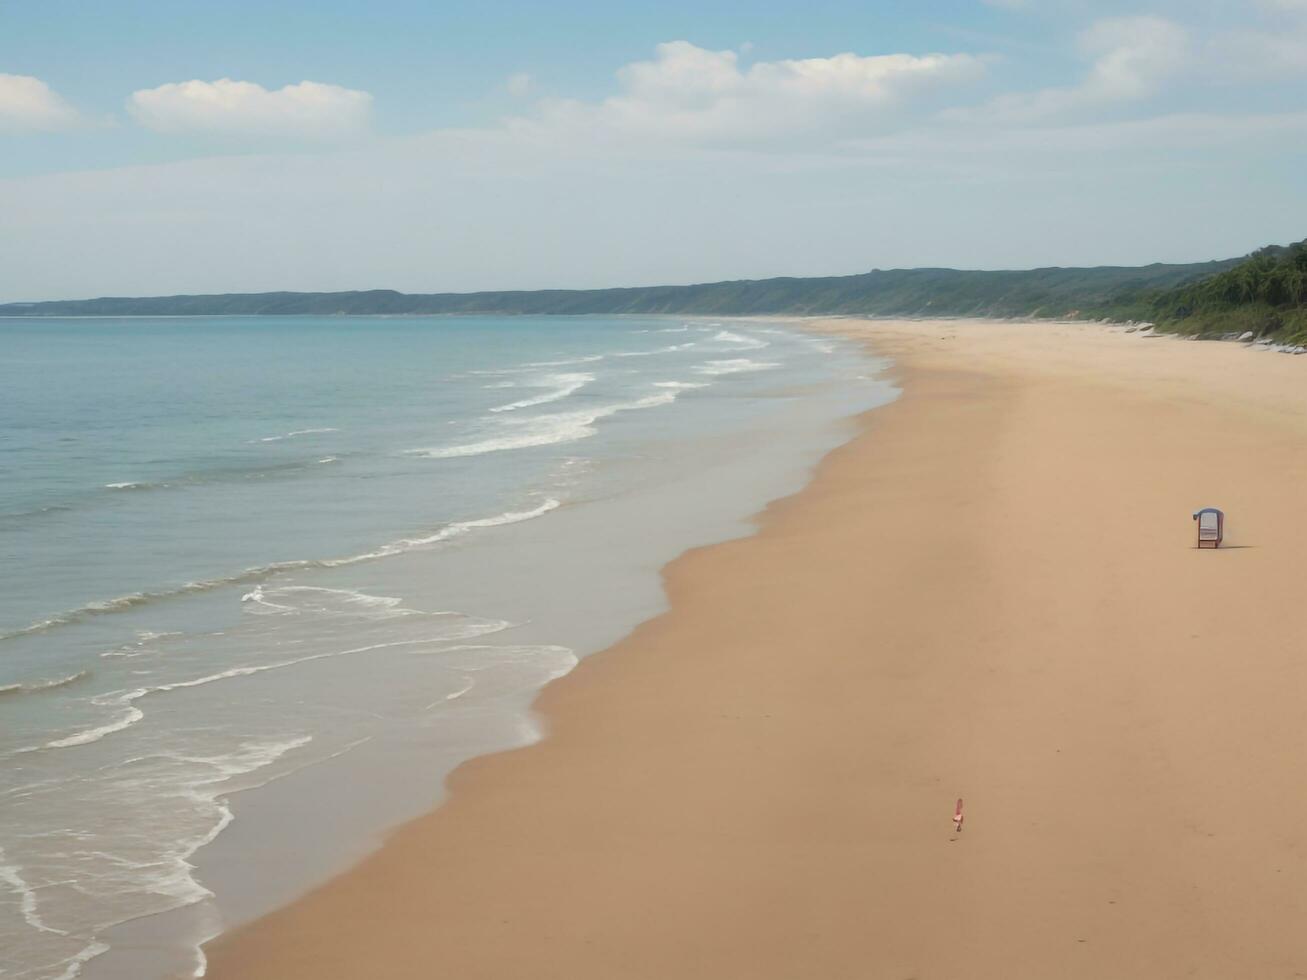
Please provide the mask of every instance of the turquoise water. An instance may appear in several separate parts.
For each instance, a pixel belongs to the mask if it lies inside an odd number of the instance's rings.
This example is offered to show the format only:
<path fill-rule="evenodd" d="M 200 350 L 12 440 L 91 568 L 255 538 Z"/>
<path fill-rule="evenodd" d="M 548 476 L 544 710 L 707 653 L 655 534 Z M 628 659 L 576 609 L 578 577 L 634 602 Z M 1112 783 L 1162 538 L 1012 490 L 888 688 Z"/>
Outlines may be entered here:
<path fill-rule="evenodd" d="M 0 321 L 0 822 L 0 975 L 28 980 L 85 975 L 136 978 L 202 969 L 195 946 L 221 929 L 285 900 L 363 851 L 386 827 L 437 802 L 443 776 L 462 759 L 540 736 L 527 706 L 538 688 L 661 607 L 657 568 L 686 547 L 746 531 L 745 518 L 768 500 L 797 488 L 814 459 L 848 435 L 840 421 L 891 396 L 858 349 L 777 323 L 641 318 L 507 318 L 407 319 L 339 318 Z"/>

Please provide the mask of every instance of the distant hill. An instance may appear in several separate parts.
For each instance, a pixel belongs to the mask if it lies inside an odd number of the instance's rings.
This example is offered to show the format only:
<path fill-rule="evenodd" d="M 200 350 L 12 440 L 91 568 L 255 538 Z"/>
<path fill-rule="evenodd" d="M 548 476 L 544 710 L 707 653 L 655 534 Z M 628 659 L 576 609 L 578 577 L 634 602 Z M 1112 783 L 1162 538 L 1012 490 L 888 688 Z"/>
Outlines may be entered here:
<path fill-rule="evenodd" d="M 432 294 L 406 294 L 388 290 L 317 293 L 288 292 L 100 299 L 1 304 L 0 316 L 85 316 L 525 314 L 853 315 L 1046 317 L 1109 316 L 1119 310 L 1147 310 L 1155 297 L 1237 267 L 1240 259 L 1183 265 L 1156 264 L 1138 267 L 1048 268 L 1024 271 L 965 271 L 949 269 L 878 270 L 862 274 L 837 277 L 746 280 L 693 285 L 585 290 L 552 290 Z"/>

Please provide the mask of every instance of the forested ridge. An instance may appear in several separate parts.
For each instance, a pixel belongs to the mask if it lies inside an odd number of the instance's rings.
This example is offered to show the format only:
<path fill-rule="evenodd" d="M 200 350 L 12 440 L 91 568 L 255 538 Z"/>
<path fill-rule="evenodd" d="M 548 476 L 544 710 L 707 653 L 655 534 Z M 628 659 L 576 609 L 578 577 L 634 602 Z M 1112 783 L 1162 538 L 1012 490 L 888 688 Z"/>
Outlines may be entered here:
<path fill-rule="evenodd" d="M 745 280 L 701 284 L 580 290 L 550 290 L 412 294 L 390 290 L 246 293 L 52 301 L 0 304 L 1 316 L 47 317 L 70 316 L 357 315 L 574 315 L 593 314 L 955 316 L 1149 320 L 1163 330 L 1201 336 L 1252 333 L 1295 344 L 1307 340 L 1307 241 L 1288 246 L 1268 246 L 1245 258 L 1189 264 L 1157 264 L 1135 267 L 1047 268 L 1017 271 L 977 271 L 940 268 L 881 270 L 850 276 Z"/>

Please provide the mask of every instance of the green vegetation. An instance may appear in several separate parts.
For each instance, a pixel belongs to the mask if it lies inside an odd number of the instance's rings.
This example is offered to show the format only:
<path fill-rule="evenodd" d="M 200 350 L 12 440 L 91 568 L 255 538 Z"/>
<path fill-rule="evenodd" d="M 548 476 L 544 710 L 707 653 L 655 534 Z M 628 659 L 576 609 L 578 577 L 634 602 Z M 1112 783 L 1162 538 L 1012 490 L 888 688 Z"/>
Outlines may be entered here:
<path fill-rule="evenodd" d="M 1114 308 L 1134 297 L 1163 291 L 1233 267 L 1234 261 L 1137 267 L 1051 268 L 1023 271 L 963 271 L 947 269 L 879 270 L 852 276 L 813 278 L 783 278 L 690 285 L 591 290 L 558 290 L 456 294 L 405 294 L 387 290 L 329 293 L 278 293 L 97 299 L 0 305 L 0 316 L 47 316 L 330 315 L 501 314 L 562 314 L 823 315 L 1061 317 L 1083 315 L 1084 311 Z"/>
<path fill-rule="evenodd" d="M 1217 336 L 1240 335 L 1250 332 L 1257 337 L 1295 345 L 1307 344 L 1307 240 L 1287 247 L 1273 246 L 1261 249 L 1234 267 L 1192 283 L 1153 296 L 1147 306 L 1146 318 L 1155 321 L 1160 329 L 1194 336 Z"/>
<path fill-rule="evenodd" d="M 1204 337 L 1251 334 L 1289 344 L 1307 344 L 1307 241 L 1288 246 L 1263 248 L 1247 258 L 1185 265 L 1157 264 L 1139 267 L 1051 268 L 1022 271 L 966 271 L 947 269 L 879 270 L 853 276 L 732 281 L 694 285 L 608 289 L 428 294 L 407 294 L 386 290 L 325 293 L 263 293 L 79 300 L 0 305 L 1 316 L 374 315 L 493 314 L 598 314 L 964 316 L 1073 318 L 1151 321 L 1162 330 Z"/>

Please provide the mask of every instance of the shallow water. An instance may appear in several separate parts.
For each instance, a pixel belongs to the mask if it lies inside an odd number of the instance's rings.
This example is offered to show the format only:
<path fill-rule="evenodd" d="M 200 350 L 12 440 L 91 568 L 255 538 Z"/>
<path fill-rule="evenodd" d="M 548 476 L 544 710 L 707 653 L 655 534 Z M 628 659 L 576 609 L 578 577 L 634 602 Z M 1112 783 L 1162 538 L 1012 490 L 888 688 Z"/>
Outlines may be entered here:
<path fill-rule="evenodd" d="M 0 975 L 36 980 L 75 975 L 142 978 L 201 969 L 196 945 L 222 928 L 272 908 L 363 853 L 384 829 L 437 803 L 445 774 L 465 758 L 538 738 L 528 705 L 540 687 L 661 608 L 658 568 L 685 548 L 748 531 L 747 515 L 800 485 L 815 459 L 848 436 L 848 417 L 893 395 L 858 348 L 776 324 L 650 318 L 0 320 L 0 548 L 0 876 Z"/>

